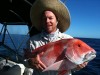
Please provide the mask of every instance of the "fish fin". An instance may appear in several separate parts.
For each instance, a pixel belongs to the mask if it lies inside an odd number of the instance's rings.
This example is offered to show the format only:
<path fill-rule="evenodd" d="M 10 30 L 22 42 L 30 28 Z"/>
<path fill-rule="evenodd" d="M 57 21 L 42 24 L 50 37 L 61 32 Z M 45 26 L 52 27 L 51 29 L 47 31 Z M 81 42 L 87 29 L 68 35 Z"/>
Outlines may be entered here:
<path fill-rule="evenodd" d="M 55 71 L 59 70 L 59 69 L 61 66 L 64 60 L 61 60 L 49 66 L 45 69 L 44 68 L 43 72 L 53 70 L 51 71 Z"/>
<path fill-rule="evenodd" d="M 71 75 L 71 72 L 67 70 L 61 70 L 63 71 L 59 71 L 58 74 L 59 75 Z"/>
<path fill-rule="evenodd" d="M 61 70 L 63 71 L 59 71 L 58 74 L 59 75 L 65 75 L 67 71 L 68 70 Z"/>

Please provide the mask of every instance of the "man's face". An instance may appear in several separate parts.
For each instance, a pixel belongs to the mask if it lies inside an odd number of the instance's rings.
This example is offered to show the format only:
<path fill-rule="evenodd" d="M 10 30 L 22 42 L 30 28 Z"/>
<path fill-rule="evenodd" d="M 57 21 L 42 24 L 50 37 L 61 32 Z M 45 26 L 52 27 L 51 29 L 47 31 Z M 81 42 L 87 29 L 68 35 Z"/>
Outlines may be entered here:
<path fill-rule="evenodd" d="M 56 31 L 57 27 L 57 21 L 56 17 L 53 12 L 49 11 L 45 11 L 43 17 L 42 16 L 43 27 L 48 33 L 52 33 Z"/>

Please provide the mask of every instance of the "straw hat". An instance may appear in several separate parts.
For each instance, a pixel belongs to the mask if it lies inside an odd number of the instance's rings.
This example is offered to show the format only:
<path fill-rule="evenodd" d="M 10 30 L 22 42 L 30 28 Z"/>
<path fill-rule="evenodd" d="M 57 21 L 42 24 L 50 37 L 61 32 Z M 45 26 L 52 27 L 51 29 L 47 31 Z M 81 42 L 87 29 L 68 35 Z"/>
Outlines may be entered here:
<path fill-rule="evenodd" d="M 70 17 L 69 12 L 67 8 L 64 4 L 65 3 L 63 3 L 59 0 L 36 0 L 34 4 L 32 6 L 30 12 L 30 17 L 33 25 L 35 26 L 37 30 L 41 31 L 42 30 L 41 23 L 41 16 L 43 13 L 43 11 L 48 10 L 52 11 L 57 17 L 59 19 L 58 22 L 58 27 L 61 32 L 64 32 L 69 28 L 70 24 Z"/>

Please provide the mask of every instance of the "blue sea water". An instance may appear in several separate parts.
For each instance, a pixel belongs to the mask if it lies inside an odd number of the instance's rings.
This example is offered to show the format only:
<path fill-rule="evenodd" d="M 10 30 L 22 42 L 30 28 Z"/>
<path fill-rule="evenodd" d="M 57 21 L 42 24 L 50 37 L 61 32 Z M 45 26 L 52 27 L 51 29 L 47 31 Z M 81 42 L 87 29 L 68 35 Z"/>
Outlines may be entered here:
<path fill-rule="evenodd" d="M 22 56 L 23 56 L 23 47 L 24 49 L 26 45 L 25 44 L 29 37 L 30 36 L 20 35 L 13 35 L 15 34 L 11 35 L 11 39 L 8 35 L 6 35 L 5 40 L 3 44 L 1 42 L 0 45 L 0 56 L 2 56 L 2 55 L 6 57 L 10 57 L 8 58 L 14 61 L 17 61 L 16 57 L 16 53 L 17 53 Z M 87 66 L 79 71 L 73 73 L 73 75 L 100 75 L 100 39 L 90 38 L 78 38 L 80 39 L 87 43 L 87 44 L 96 50 L 97 54 L 95 55 L 97 55 L 95 59 L 89 62 Z M 0 43 L 2 40 L 2 35 L 0 35 Z M 7 47 L 9 47 L 13 50 L 11 50 Z"/>

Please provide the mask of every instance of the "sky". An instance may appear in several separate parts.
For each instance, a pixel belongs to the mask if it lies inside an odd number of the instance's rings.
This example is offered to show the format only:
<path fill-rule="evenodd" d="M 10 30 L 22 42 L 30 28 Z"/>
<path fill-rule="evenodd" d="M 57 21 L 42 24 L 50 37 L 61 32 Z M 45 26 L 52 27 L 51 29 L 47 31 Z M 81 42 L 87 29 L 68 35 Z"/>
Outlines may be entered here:
<path fill-rule="evenodd" d="M 67 0 L 66 1 L 65 3 L 69 11 L 71 19 L 71 23 L 69 29 L 64 32 L 66 34 L 68 34 L 74 37 L 78 37 L 91 38 L 100 38 L 100 0 Z M 12 33 L 12 29 L 15 30 L 16 33 L 20 33 L 25 34 L 27 33 L 23 31 L 26 29 L 27 31 L 27 27 L 25 28 L 20 27 L 18 28 L 15 27 L 15 29 L 12 28 L 8 30 Z M 1 24 L 0 27 L 0 31 L 2 27 L 2 26 Z M 65 0 L 61 0 L 64 1 L 65 1 Z"/>
<path fill-rule="evenodd" d="M 9 31 L 10 34 L 14 34 L 27 35 L 29 31 L 29 30 L 27 25 L 7 25 L 7 29 L 6 33 L 8 34 Z M 4 25 L 0 24 L 0 33 L 1 31 L 3 26 Z M 4 27 L 2 32 L 3 34 L 4 29 Z M 7 33 L 7 31 L 8 31 L 8 32 Z"/>
<path fill-rule="evenodd" d="M 70 13 L 71 21 L 70 27 L 69 28 L 65 33 L 70 35 L 74 37 L 79 37 L 94 38 L 100 38 L 100 0 L 67 0 L 66 3 L 66 5 Z"/>

